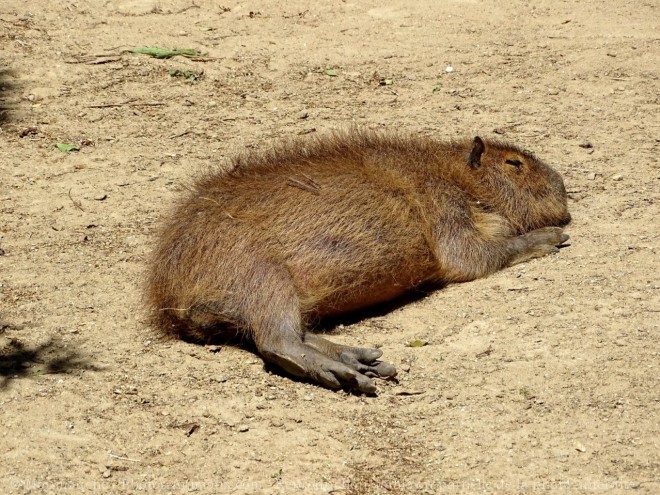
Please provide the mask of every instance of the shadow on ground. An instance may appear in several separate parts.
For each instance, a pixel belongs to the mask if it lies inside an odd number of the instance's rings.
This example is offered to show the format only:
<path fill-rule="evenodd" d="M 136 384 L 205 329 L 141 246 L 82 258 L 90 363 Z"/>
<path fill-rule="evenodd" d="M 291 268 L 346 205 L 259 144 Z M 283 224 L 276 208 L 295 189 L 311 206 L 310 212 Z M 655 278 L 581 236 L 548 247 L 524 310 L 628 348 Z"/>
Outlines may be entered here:
<path fill-rule="evenodd" d="M 52 339 L 35 347 L 28 347 L 17 339 L 10 339 L 6 345 L 0 349 L 0 391 L 6 388 L 12 379 L 23 378 L 45 374 L 66 373 L 77 369 L 92 370 L 99 370 L 96 366 L 90 363 L 89 359 L 78 352 L 69 348 L 56 340 Z"/>
<path fill-rule="evenodd" d="M 12 74 L 9 68 L 4 65 L 1 59 L 0 62 L 0 124 L 7 122 L 10 108 L 7 102 L 8 96 L 10 92 L 14 87 L 12 80 Z"/>

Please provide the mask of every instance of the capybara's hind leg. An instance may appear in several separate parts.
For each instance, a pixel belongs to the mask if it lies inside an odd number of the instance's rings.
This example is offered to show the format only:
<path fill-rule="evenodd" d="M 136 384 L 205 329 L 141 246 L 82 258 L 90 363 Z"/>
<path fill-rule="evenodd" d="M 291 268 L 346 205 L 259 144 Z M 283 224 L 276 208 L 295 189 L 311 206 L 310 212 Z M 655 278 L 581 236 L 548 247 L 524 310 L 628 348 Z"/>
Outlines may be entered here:
<path fill-rule="evenodd" d="M 337 360 L 345 364 L 359 372 L 371 377 L 376 377 L 387 378 L 396 376 L 397 372 L 395 368 L 392 364 L 377 360 L 382 356 L 382 351 L 374 348 L 364 348 L 341 345 L 330 341 L 316 334 L 307 332 L 304 337 L 304 342 L 332 359 Z"/>
<path fill-rule="evenodd" d="M 349 388 L 366 393 L 374 393 L 377 388 L 370 378 L 353 367 L 337 358 L 330 357 L 304 342 L 304 330 L 302 324 L 298 297 L 292 280 L 287 272 L 271 265 L 267 274 L 261 273 L 267 280 L 256 281 L 243 307 L 245 323 L 250 330 L 259 353 L 265 360 L 278 366 L 290 374 L 310 379 L 332 389 Z"/>

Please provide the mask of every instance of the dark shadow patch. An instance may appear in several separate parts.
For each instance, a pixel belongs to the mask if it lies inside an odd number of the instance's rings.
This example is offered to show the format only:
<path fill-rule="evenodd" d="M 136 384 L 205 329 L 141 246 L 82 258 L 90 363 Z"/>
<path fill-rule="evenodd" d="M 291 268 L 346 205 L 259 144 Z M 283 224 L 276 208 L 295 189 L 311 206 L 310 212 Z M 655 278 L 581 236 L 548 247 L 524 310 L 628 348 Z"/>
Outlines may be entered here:
<path fill-rule="evenodd" d="M 348 313 L 337 316 L 327 317 L 317 321 L 313 321 L 309 324 L 312 330 L 319 333 L 326 333 L 331 331 L 339 325 L 352 325 L 373 318 L 383 317 L 403 307 L 426 298 L 430 294 L 442 287 L 437 285 L 419 286 L 416 290 L 407 293 L 393 300 L 364 308 Z"/>
<path fill-rule="evenodd" d="M 349 326 L 368 319 L 382 317 L 411 303 L 422 300 L 443 286 L 436 284 L 422 286 L 391 301 L 375 305 L 348 313 L 331 317 L 326 317 L 321 319 L 310 316 L 307 321 L 306 328 L 310 331 L 317 333 L 326 333 L 330 332 L 339 325 Z M 255 344 L 247 332 L 223 324 L 210 327 L 197 333 L 208 335 L 203 339 L 191 335 L 184 328 L 176 332 L 181 340 L 189 343 L 207 345 L 235 346 L 258 354 Z"/>
<path fill-rule="evenodd" d="M 45 374 L 52 374 L 65 373 L 78 369 L 93 370 L 98 371 L 99 369 L 90 363 L 89 359 L 78 352 L 65 347 L 59 342 L 53 339 L 35 347 L 29 347 L 13 337 L 0 351 L 0 390 L 7 388 L 11 379 L 23 378 Z"/>
<path fill-rule="evenodd" d="M 12 81 L 13 75 L 9 68 L 6 67 L 0 59 L 0 124 L 6 123 L 8 121 L 10 108 L 7 102 L 10 94 L 13 89 L 15 89 L 15 85 Z"/>
<path fill-rule="evenodd" d="M 251 337 L 246 333 L 227 325 L 222 324 L 206 328 L 202 333 L 206 333 L 206 338 L 201 338 L 191 335 L 184 330 L 181 330 L 176 338 L 190 344 L 205 345 L 227 346 L 236 347 L 248 350 L 252 352 L 257 353 L 256 347 Z"/>

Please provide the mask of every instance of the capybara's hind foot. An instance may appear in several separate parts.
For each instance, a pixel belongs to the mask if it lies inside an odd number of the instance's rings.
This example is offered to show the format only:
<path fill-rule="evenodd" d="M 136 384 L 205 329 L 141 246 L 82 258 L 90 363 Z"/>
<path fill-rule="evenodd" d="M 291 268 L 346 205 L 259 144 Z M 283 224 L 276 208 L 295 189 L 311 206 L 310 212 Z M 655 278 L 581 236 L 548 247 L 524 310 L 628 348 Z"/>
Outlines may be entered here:
<path fill-rule="evenodd" d="M 310 345 L 333 360 L 337 360 L 370 377 L 390 378 L 396 376 L 397 372 L 394 366 L 388 362 L 378 361 L 382 354 L 379 349 L 354 347 L 334 343 L 316 334 L 310 333 L 306 333 L 304 338 L 305 344 Z"/>
<path fill-rule="evenodd" d="M 346 348 L 336 359 L 329 356 L 309 344 L 301 342 L 283 344 L 279 350 L 261 349 L 261 355 L 268 361 L 280 367 L 293 375 L 310 379 L 332 389 L 347 388 L 364 393 L 373 394 L 378 389 L 370 377 L 382 377 L 393 376 L 397 373 L 391 364 L 380 362 L 376 360 L 382 352 L 375 349 Z"/>

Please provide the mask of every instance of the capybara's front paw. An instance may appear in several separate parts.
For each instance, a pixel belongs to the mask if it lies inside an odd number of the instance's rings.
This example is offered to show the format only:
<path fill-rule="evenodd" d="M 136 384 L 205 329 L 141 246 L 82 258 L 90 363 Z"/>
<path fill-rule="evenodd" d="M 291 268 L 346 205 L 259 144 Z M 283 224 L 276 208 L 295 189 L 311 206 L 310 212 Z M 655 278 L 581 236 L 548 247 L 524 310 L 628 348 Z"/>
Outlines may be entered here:
<path fill-rule="evenodd" d="M 515 247 L 516 247 L 508 264 L 509 266 L 524 262 L 532 259 L 541 257 L 558 252 L 560 246 L 569 240 L 569 236 L 563 232 L 563 228 L 559 227 L 546 227 L 541 229 L 533 230 L 514 239 Z"/>
<path fill-rule="evenodd" d="M 525 234 L 531 245 L 536 246 L 548 246 L 557 247 L 569 240 L 569 236 L 563 232 L 563 228 L 559 227 L 544 227 L 546 228 L 537 229 Z"/>

